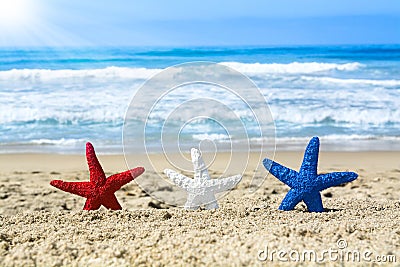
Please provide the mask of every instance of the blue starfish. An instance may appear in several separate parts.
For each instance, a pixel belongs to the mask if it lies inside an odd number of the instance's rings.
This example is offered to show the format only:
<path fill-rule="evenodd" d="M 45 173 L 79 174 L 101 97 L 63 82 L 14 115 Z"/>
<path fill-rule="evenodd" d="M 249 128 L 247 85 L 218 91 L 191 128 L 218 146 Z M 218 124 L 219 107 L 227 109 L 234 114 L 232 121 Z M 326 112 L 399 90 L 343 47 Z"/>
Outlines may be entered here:
<path fill-rule="evenodd" d="M 330 187 L 353 181 L 358 177 L 358 174 L 351 172 L 336 172 L 318 175 L 317 170 L 319 150 L 319 137 L 313 137 L 310 141 L 305 151 L 303 162 L 299 172 L 293 170 L 283 166 L 269 159 L 264 159 L 263 163 L 266 169 L 273 175 L 291 188 L 283 200 L 279 208 L 281 210 L 293 210 L 296 205 L 303 200 L 310 212 L 324 212 L 320 191 L 324 190 Z"/>

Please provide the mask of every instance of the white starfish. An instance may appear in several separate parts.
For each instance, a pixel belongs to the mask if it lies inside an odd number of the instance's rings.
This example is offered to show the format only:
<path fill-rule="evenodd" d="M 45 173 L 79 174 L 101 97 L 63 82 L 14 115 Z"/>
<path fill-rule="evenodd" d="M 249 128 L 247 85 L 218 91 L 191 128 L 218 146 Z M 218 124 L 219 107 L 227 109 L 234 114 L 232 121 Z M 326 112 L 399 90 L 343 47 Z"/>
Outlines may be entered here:
<path fill-rule="evenodd" d="M 194 180 L 170 169 L 165 169 L 164 172 L 173 183 L 185 190 L 188 194 L 187 201 L 184 206 L 185 209 L 196 209 L 203 205 L 204 205 L 205 209 L 215 209 L 219 207 L 215 194 L 220 192 L 227 191 L 236 186 L 242 178 L 242 175 L 237 175 L 221 179 L 211 179 L 205 164 L 202 158 L 200 151 L 195 148 L 191 148 L 191 156 L 194 167 Z"/>

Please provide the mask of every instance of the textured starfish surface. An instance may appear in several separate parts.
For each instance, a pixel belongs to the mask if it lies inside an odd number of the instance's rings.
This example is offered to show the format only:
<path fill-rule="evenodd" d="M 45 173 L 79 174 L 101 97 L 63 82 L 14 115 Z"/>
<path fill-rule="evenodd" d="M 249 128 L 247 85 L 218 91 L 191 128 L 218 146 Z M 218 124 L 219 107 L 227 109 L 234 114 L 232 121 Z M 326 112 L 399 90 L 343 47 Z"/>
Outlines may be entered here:
<path fill-rule="evenodd" d="M 86 202 L 83 209 L 86 210 L 97 210 L 102 205 L 108 209 L 114 210 L 118 210 L 122 209 L 114 193 L 124 185 L 130 182 L 144 172 L 144 168 L 140 167 L 113 175 L 107 178 L 96 156 L 94 148 L 91 143 L 86 143 L 86 156 L 90 174 L 90 181 L 86 182 L 67 182 L 59 180 L 54 180 L 50 182 L 51 185 L 64 191 L 78 195 L 87 198 Z"/>
<path fill-rule="evenodd" d="M 293 170 L 279 164 L 269 159 L 264 159 L 263 163 L 266 169 L 273 175 L 291 188 L 283 200 L 279 208 L 281 210 L 293 210 L 296 205 L 303 200 L 310 212 L 320 212 L 324 211 L 320 191 L 325 190 L 325 189 L 355 180 L 358 176 L 358 174 L 351 172 L 336 172 L 318 175 L 317 170 L 319 151 L 319 147 L 320 143 L 318 137 L 313 137 L 310 141 L 305 151 L 304 157 L 299 173 Z"/>
<path fill-rule="evenodd" d="M 187 201 L 184 206 L 185 209 L 198 209 L 199 207 L 204 205 L 205 209 L 215 209 L 219 207 L 215 194 L 221 192 L 230 190 L 238 184 L 242 177 L 241 175 L 236 175 L 231 177 L 219 179 L 211 179 L 205 164 L 202 158 L 200 151 L 195 148 L 191 148 L 191 155 L 192 161 L 194 168 L 194 179 L 185 176 L 169 169 L 165 169 L 164 172 L 174 184 L 182 188 L 188 193 Z"/>

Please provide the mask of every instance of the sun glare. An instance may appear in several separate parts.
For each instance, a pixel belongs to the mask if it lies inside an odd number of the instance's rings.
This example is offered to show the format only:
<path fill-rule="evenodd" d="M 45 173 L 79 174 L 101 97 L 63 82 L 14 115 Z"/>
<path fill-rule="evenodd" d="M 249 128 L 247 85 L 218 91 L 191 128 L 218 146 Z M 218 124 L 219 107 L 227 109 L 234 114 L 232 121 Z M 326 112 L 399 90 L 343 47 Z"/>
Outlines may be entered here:
<path fill-rule="evenodd" d="M 28 21 L 30 17 L 30 12 L 32 11 L 32 7 L 30 4 L 31 1 L 23 0 L 0 0 L 0 26 L 7 27 L 17 27 L 22 25 Z"/>

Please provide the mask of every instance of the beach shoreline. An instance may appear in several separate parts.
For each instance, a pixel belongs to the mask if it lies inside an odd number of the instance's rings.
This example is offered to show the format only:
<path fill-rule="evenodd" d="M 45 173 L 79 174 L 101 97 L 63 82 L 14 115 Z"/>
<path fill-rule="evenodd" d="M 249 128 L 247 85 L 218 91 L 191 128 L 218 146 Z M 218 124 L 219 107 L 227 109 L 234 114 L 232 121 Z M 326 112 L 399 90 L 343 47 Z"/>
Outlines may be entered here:
<path fill-rule="evenodd" d="M 10 153 L 0 154 L 0 170 L 8 172 L 21 170 L 28 171 L 36 168 L 43 171 L 54 170 L 58 171 L 73 170 L 87 170 L 87 168 L 84 151 L 81 153 L 68 154 L 50 153 Z M 351 168 L 360 169 L 371 167 L 371 169 L 377 167 L 388 168 L 391 166 L 395 169 L 400 167 L 400 161 L 396 160 L 400 157 L 400 151 L 391 150 L 389 151 L 327 151 L 321 150 L 319 158 L 319 163 L 325 164 L 322 167 L 330 165 L 340 165 Z M 268 155 L 274 155 L 274 159 L 280 162 L 285 162 L 294 168 L 301 163 L 304 151 L 277 151 L 274 153 L 270 152 L 264 156 L 256 152 L 248 152 L 240 151 L 238 152 L 222 152 L 216 153 L 223 158 L 225 158 L 232 154 L 237 154 L 254 158 L 261 156 L 263 158 Z M 119 154 L 106 154 L 96 150 L 100 160 L 104 162 L 112 170 L 122 170 L 126 168 L 125 155 L 121 153 Z M 150 153 L 148 154 L 127 154 L 127 156 L 137 162 L 138 165 L 148 163 L 149 159 L 157 162 L 165 159 L 165 154 L 159 153 Z M 254 162 L 250 161 L 249 165 L 254 168 L 260 162 Z M 182 154 L 176 153 L 171 153 L 170 156 L 174 157 L 178 157 Z M 205 152 L 204 155 L 208 157 L 213 154 Z M 184 153 L 184 157 L 189 157 L 189 153 Z M 360 159 L 359 164 L 353 159 Z M 213 164 L 219 165 L 218 161 Z M 143 166 L 146 167 L 151 167 L 151 165 Z M 169 167 L 166 162 L 165 167 Z"/>
<path fill-rule="evenodd" d="M 359 152 L 392 151 L 400 151 L 400 137 L 370 138 L 355 138 L 349 137 L 348 139 L 319 137 L 321 144 L 321 151 L 332 152 Z M 81 141 L 72 145 L 36 144 L 0 144 L 0 155 L 17 154 L 49 154 L 72 155 L 78 155 L 82 153 L 82 148 L 86 142 Z M 310 140 L 308 136 L 303 138 L 278 138 L 273 141 L 266 140 L 262 147 L 260 141 L 251 141 L 250 147 L 246 140 L 236 143 L 234 151 L 242 153 L 245 152 L 256 153 L 260 151 L 270 152 L 275 150 L 276 151 L 294 152 L 303 151 L 307 142 Z M 180 147 L 169 147 L 167 143 L 160 146 L 151 145 L 147 147 L 142 146 L 128 147 L 116 143 L 112 145 L 101 142 L 96 142 L 95 145 L 101 154 L 110 155 L 119 155 L 125 152 L 131 154 L 159 154 L 166 150 L 176 153 L 180 150 L 185 149 L 190 150 L 190 146 L 184 148 Z M 226 153 L 232 151 L 232 144 L 215 142 L 216 148 L 219 153 Z M 198 140 L 193 142 L 193 147 L 200 144 Z M 212 152 L 205 150 L 206 154 Z"/>

